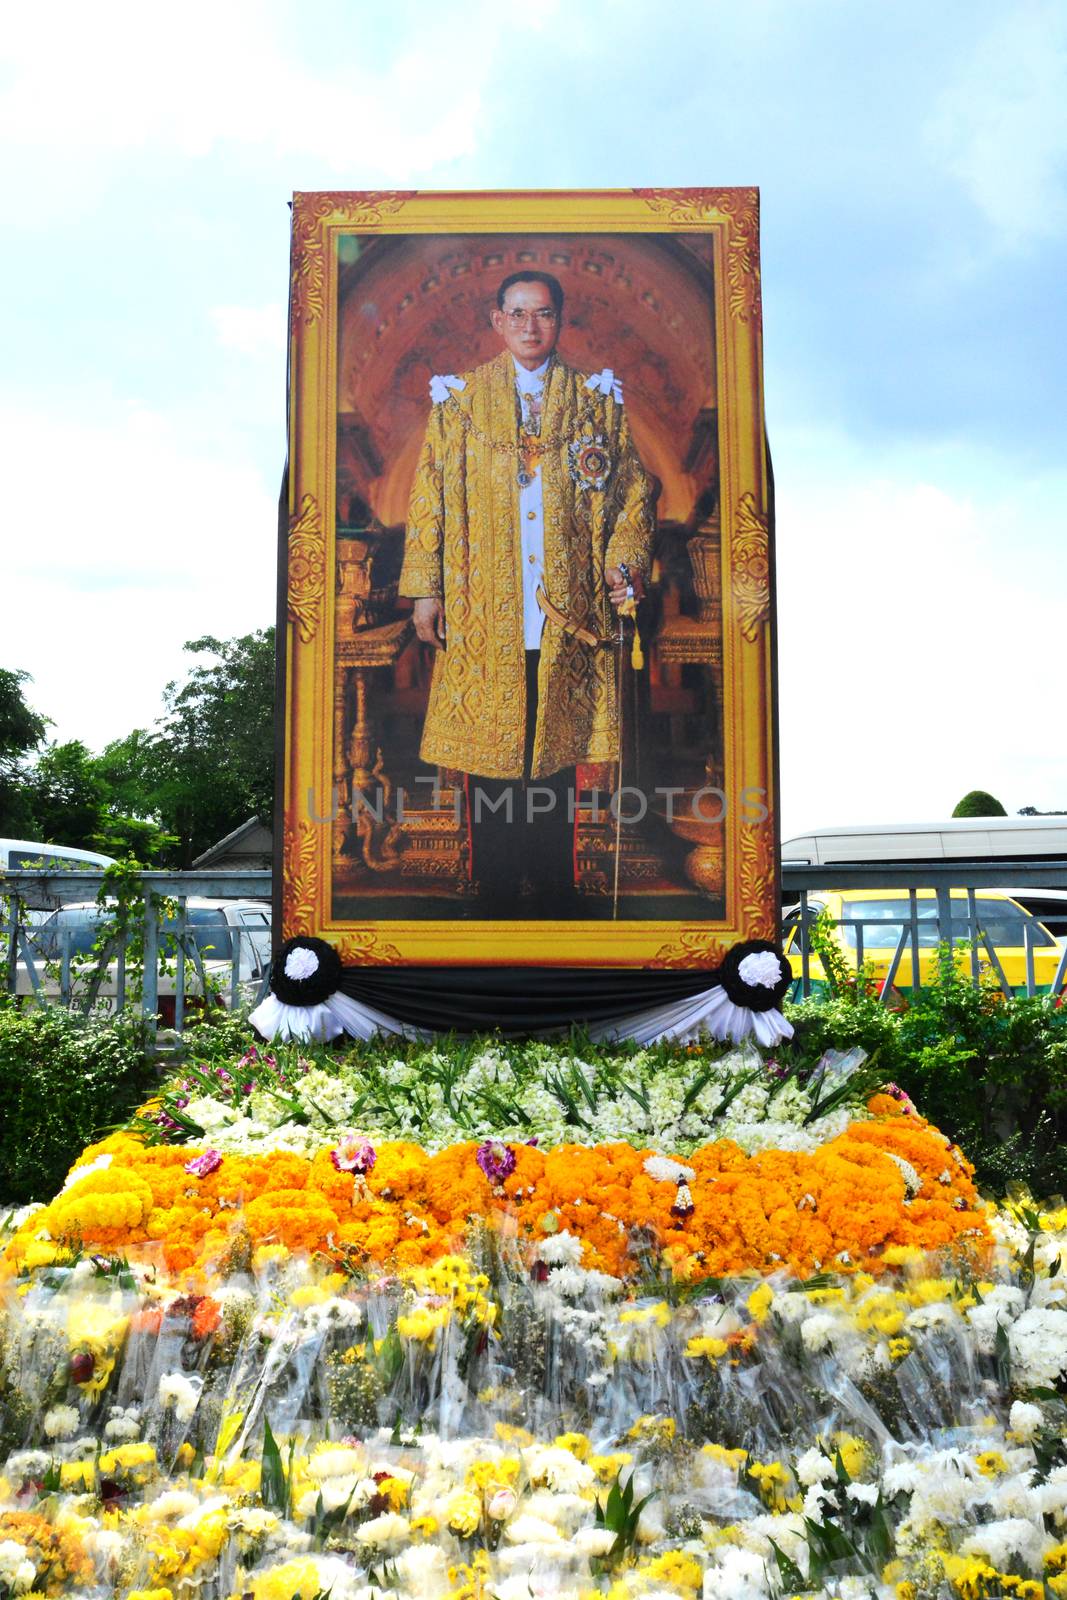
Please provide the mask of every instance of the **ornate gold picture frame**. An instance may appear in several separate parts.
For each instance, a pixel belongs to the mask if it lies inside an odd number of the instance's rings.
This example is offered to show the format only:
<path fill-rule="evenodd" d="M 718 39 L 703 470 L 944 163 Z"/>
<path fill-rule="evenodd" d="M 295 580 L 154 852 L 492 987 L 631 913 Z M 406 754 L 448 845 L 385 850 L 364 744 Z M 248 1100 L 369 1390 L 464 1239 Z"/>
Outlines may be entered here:
<path fill-rule="evenodd" d="M 487 193 L 297 193 L 292 224 L 289 516 L 283 539 L 284 818 L 280 931 L 328 939 L 347 965 L 508 965 L 699 968 L 715 965 L 737 940 L 777 937 L 778 851 L 772 512 L 763 413 L 757 190 L 739 188 Z M 575 767 L 574 878 L 579 898 L 566 914 L 482 915 L 464 829 L 471 777 L 418 759 L 433 650 L 418 641 L 398 577 L 408 502 L 432 402 L 426 386 L 475 368 L 498 349 L 489 326 L 500 282 L 522 271 L 550 274 L 566 291 L 558 353 L 575 368 L 625 384 L 625 411 L 659 514 L 648 599 L 638 612 L 639 649 L 618 649 L 619 763 Z M 635 824 L 616 800 L 631 787 L 645 809 Z M 564 443 L 573 464 L 582 439 Z"/>

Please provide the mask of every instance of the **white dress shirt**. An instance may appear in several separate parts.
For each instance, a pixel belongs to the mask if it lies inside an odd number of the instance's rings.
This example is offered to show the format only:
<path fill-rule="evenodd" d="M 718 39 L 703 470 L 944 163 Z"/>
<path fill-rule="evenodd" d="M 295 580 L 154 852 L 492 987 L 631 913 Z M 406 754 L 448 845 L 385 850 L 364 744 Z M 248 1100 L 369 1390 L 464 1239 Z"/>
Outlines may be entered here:
<path fill-rule="evenodd" d="M 532 482 L 519 490 L 520 541 L 522 557 L 524 636 L 526 649 L 539 649 L 545 620 L 536 598 L 536 591 L 544 582 L 544 519 L 542 475 L 539 463 L 532 474 Z M 525 421 L 531 400 L 536 401 L 541 398 L 549 359 L 532 372 L 515 362 L 516 384 Z"/>

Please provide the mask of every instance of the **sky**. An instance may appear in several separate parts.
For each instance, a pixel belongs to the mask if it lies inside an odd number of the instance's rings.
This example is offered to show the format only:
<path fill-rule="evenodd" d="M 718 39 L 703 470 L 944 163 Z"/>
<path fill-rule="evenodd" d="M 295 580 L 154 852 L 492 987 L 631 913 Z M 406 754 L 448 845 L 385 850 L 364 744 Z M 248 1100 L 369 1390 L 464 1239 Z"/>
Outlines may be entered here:
<path fill-rule="evenodd" d="M 8 9 L 0 36 L 0 179 L 5 202 L 0 427 L 4 526 L 0 665 L 32 674 L 27 695 L 59 739 L 80 738 L 93 750 L 160 715 L 162 687 L 192 666 L 186 640 L 243 633 L 274 620 L 276 500 L 284 458 L 288 197 L 300 189 L 758 185 L 761 191 L 766 410 L 776 480 L 782 836 L 828 824 L 936 820 L 970 788 L 990 789 L 1007 807 L 1067 808 L 1062 685 L 1067 566 L 1061 555 L 1067 511 L 1067 7 L 969 0 L 861 6 L 850 0 L 540 0 L 536 6 L 345 3 L 69 4 Z"/>

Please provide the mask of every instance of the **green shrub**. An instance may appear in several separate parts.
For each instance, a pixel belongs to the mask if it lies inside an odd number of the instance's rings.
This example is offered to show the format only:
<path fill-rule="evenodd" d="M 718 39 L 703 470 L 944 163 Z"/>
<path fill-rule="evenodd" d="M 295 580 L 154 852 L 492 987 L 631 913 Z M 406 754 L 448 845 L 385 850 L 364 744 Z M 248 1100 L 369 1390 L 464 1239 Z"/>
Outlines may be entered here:
<path fill-rule="evenodd" d="M 964 962 L 942 947 L 937 981 L 909 995 L 903 1009 L 894 1013 L 855 987 L 827 1000 L 812 999 L 787 1009 L 796 1029 L 796 1048 L 807 1057 L 827 1048 L 845 1050 L 859 1044 L 875 1057 L 881 1073 L 909 1093 L 921 1113 L 956 1141 L 975 1166 L 979 1183 L 999 1194 L 1011 1183 L 1025 1183 L 1038 1197 L 1050 1196 L 1067 1188 L 1067 1008 L 1050 1008 L 1045 996 L 1004 998 L 995 984 L 973 988 Z"/>
<path fill-rule="evenodd" d="M 0 1001 L 0 1202 L 21 1204 L 31 1200 L 49 1200 L 61 1186 L 70 1166 L 84 1147 L 127 1116 L 157 1083 L 156 1075 L 146 1056 L 144 1027 L 139 1018 L 80 1017 L 58 1008 L 20 1010 L 6 1000 Z"/>

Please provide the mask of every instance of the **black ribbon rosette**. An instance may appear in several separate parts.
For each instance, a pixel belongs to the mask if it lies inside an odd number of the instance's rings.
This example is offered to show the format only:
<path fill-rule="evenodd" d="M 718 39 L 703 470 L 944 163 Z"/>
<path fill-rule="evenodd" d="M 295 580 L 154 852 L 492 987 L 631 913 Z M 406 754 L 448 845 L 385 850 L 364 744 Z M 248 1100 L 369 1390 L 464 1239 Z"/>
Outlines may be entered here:
<path fill-rule="evenodd" d="M 772 942 L 764 940 L 748 940 L 732 947 L 712 977 L 712 982 L 721 985 L 730 1001 L 736 1006 L 760 1013 L 779 1009 L 793 980 L 792 968 L 788 960 Z"/>
<path fill-rule="evenodd" d="M 271 967 L 270 988 L 279 1001 L 288 1006 L 313 1006 L 324 1002 L 340 988 L 343 969 L 341 961 L 335 949 L 325 941 L 317 938 L 299 936 L 286 941 L 279 951 Z"/>

